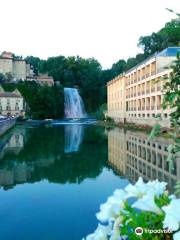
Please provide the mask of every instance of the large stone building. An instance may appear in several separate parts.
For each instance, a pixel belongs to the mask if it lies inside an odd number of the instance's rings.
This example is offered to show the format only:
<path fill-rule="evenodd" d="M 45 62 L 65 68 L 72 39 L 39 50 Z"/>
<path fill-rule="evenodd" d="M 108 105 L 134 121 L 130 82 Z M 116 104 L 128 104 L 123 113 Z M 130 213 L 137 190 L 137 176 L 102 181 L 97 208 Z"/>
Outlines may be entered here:
<path fill-rule="evenodd" d="M 3 52 L 0 57 L 0 73 L 4 74 L 5 76 L 9 75 L 11 81 L 23 80 L 27 80 L 25 79 L 32 74 L 31 73 L 30 65 L 26 63 L 26 61 L 22 59 L 15 58 L 13 54 L 9 52 Z"/>
<path fill-rule="evenodd" d="M 23 116 L 24 114 L 24 103 L 23 98 L 21 94 L 18 90 L 16 90 L 12 92 L 5 92 L 1 86 L 0 89 L 0 115 L 7 116 Z"/>
<path fill-rule="evenodd" d="M 180 47 L 170 47 L 160 52 L 155 54 L 129 70 L 122 75 L 118 76 L 107 84 L 107 92 L 108 110 L 106 114 L 111 117 L 116 121 L 124 122 L 125 121 L 138 124 L 146 124 L 151 126 L 155 124 L 157 120 L 154 116 L 161 115 L 162 118 L 161 125 L 165 127 L 170 127 L 170 122 L 169 117 L 170 109 L 165 110 L 163 111 L 161 106 L 163 98 L 163 85 L 165 81 L 164 77 L 170 78 L 169 77 L 171 70 L 166 68 L 172 64 L 173 60 L 175 60 L 177 52 L 180 51 Z"/>
<path fill-rule="evenodd" d="M 54 85 L 54 81 L 53 78 L 45 74 L 34 75 L 33 69 L 31 68 L 30 64 L 29 64 L 23 59 L 15 57 L 13 53 L 9 52 L 3 52 L 0 56 L 0 73 L 1 73 L 9 80 L 7 81 L 15 82 L 21 80 L 34 81 L 41 85 L 45 85 L 52 86 Z"/>

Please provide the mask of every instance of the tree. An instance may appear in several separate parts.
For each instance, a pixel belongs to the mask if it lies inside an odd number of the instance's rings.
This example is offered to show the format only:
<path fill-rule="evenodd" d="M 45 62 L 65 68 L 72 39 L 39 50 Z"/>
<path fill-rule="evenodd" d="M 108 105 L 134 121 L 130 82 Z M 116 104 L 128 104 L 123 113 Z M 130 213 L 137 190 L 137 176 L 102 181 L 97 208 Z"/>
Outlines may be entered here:
<path fill-rule="evenodd" d="M 1 83 L 5 82 L 6 78 L 4 74 L 2 73 L 0 73 L 0 83 Z"/>
<path fill-rule="evenodd" d="M 7 82 L 11 82 L 13 79 L 12 73 L 11 72 L 7 72 L 5 75 L 5 79 Z"/>
<path fill-rule="evenodd" d="M 37 75 L 38 73 L 41 61 L 41 59 L 39 57 L 27 56 L 25 59 L 27 63 L 31 65 L 33 68 L 34 73 Z"/>
<path fill-rule="evenodd" d="M 170 115 L 172 126 L 176 127 L 180 126 L 180 87 L 179 89 L 180 83 L 180 51 L 177 55 L 177 59 L 174 62 L 171 67 L 172 71 L 170 74 L 170 79 L 165 79 L 167 80 L 164 86 L 164 90 L 165 94 L 164 95 L 163 108 L 165 109 L 169 106 L 172 112 Z"/>

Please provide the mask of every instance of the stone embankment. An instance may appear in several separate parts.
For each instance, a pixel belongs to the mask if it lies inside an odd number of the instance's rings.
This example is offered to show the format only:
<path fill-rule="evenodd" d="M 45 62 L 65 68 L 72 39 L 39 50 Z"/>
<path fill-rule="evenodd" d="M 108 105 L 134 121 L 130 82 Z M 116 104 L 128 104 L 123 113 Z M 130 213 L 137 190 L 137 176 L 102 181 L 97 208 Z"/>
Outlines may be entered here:
<path fill-rule="evenodd" d="M 7 131 L 14 126 L 16 122 L 16 118 L 8 118 L 4 119 L 0 119 L 0 137 L 2 135 Z"/>

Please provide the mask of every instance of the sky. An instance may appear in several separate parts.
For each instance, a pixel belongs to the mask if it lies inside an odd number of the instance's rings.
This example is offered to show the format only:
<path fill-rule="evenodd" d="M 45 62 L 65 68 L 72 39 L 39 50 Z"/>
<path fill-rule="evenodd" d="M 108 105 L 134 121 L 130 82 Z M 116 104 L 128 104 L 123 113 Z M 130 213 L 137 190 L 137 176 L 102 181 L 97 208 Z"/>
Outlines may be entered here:
<path fill-rule="evenodd" d="M 1 11 L 0 16 L 0 52 L 5 51 L 10 51 L 18 55 L 26 56 L 31 55 L 46 59 L 51 56 L 63 55 L 66 56 L 74 56 L 78 55 L 85 58 L 94 57 L 99 61 L 104 69 L 110 68 L 112 64 L 116 62 L 120 59 L 126 59 L 134 56 L 142 50 L 137 47 L 137 43 L 140 36 L 148 35 L 161 29 L 166 23 L 176 16 L 166 10 L 167 7 L 180 13 L 180 0 L 85 0 L 0 0 L 0 7 Z"/>

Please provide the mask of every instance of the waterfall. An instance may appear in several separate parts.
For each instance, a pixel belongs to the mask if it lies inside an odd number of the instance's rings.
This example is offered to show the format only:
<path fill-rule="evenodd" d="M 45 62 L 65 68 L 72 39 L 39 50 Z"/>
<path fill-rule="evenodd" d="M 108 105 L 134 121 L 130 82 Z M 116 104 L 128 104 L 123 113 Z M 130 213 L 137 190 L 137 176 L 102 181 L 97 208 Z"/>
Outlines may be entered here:
<path fill-rule="evenodd" d="M 64 96 L 65 100 L 64 104 L 65 110 L 65 117 L 68 118 L 83 118 L 87 117 L 86 111 L 85 110 L 83 101 L 80 95 L 79 94 L 78 90 L 75 88 L 64 88 Z"/>
<path fill-rule="evenodd" d="M 67 153 L 76 152 L 78 151 L 83 139 L 84 131 L 84 126 L 82 125 L 65 125 L 65 143 L 64 152 Z"/>

